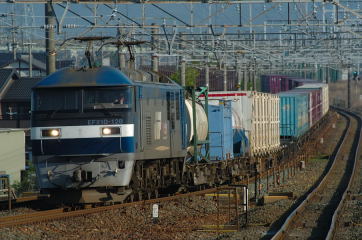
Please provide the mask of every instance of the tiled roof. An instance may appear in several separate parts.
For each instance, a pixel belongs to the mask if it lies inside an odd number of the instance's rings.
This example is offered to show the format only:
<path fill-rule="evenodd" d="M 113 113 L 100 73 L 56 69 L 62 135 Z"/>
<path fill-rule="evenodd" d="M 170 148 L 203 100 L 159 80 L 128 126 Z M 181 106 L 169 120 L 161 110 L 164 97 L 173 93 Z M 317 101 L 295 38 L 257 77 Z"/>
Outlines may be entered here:
<path fill-rule="evenodd" d="M 39 60 L 33 56 L 32 63 L 33 66 L 37 68 L 45 71 L 46 70 L 46 66 L 45 62 L 43 62 Z M 25 55 L 20 55 L 18 59 L 19 59 L 29 64 L 29 55 L 27 54 Z"/>
<path fill-rule="evenodd" d="M 6 52 L 8 53 L 0 53 L 0 67 L 2 67 L 8 65 L 13 62 L 14 62 L 13 55 L 14 54 L 10 53 Z"/>
<path fill-rule="evenodd" d="M 0 89 L 2 89 L 5 84 L 12 75 L 16 74 L 14 69 L 0 69 Z"/>
<path fill-rule="evenodd" d="M 27 52 L 17 54 L 17 60 L 13 60 L 13 53 L 9 52 L 0 52 L 0 68 L 8 65 L 14 62 L 15 61 L 21 60 L 27 62 L 29 61 L 28 54 Z M 33 59 L 33 65 L 38 68 L 42 70 L 46 68 L 46 54 L 43 52 L 34 52 L 32 53 Z M 74 64 L 74 60 L 57 60 L 56 63 L 56 68 L 59 69 L 66 67 L 73 66 Z"/>
<path fill-rule="evenodd" d="M 17 80 L 13 82 L 13 83 L 9 89 L 6 93 L 3 99 L 3 101 L 30 101 L 31 95 L 31 90 L 34 85 L 42 79 L 40 78 L 21 78 Z"/>

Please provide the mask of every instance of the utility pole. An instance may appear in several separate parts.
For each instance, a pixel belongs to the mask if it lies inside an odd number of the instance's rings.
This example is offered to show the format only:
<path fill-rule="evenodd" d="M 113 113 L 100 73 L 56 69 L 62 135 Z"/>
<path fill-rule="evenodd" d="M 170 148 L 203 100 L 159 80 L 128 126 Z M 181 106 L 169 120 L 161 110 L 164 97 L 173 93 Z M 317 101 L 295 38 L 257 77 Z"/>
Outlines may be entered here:
<path fill-rule="evenodd" d="M 24 43 L 25 47 L 27 44 L 28 48 L 28 53 L 29 69 L 29 77 L 33 77 L 32 70 L 33 59 L 32 56 L 32 45 L 35 45 L 35 43 Z"/>
<path fill-rule="evenodd" d="M 348 67 L 348 78 L 347 82 L 348 80 L 347 85 L 347 107 L 348 109 L 351 108 L 351 69 L 352 68 Z"/>
<path fill-rule="evenodd" d="M 47 75 L 48 75 L 56 71 L 56 60 L 55 41 L 55 34 L 54 29 L 56 21 L 55 16 L 55 14 L 53 10 L 51 1 L 48 1 L 45 5 L 45 28 L 46 56 L 46 67 Z"/>
<path fill-rule="evenodd" d="M 181 86 L 185 87 L 186 85 L 186 62 L 184 58 L 182 58 L 181 61 Z"/>
<path fill-rule="evenodd" d="M 206 86 L 208 89 L 209 91 L 209 82 L 210 77 L 209 73 L 210 74 L 208 61 L 205 66 L 205 76 Z"/>
<path fill-rule="evenodd" d="M 236 65 L 237 75 L 238 89 L 236 90 L 240 91 L 241 90 L 242 82 L 242 74 L 240 66 Z"/>
<path fill-rule="evenodd" d="M 157 72 L 159 71 L 159 58 L 155 53 L 157 49 L 156 45 L 157 43 L 158 37 L 156 36 L 159 32 L 159 30 L 155 25 L 153 29 L 152 27 L 152 35 L 151 39 L 152 47 L 152 54 L 151 58 L 152 67 L 152 71 Z M 154 25 L 156 24 L 151 24 Z"/>
<path fill-rule="evenodd" d="M 125 70 L 126 66 L 126 58 L 125 53 L 123 53 L 121 44 L 119 44 L 117 45 L 118 57 L 118 66 L 120 69 L 121 70 Z M 117 28 L 117 33 L 118 41 L 122 40 L 121 39 L 121 28 L 119 28 L 121 27 Z"/>
<path fill-rule="evenodd" d="M 225 91 L 227 91 L 227 67 L 226 63 L 224 63 L 223 74 L 223 86 L 224 84 L 223 89 Z"/>
<path fill-rule="evenodd" d="M 13 56 L 13 60 L 16 60 L 17 50 L 16 32 L 15 23 L 15 4 L 13 4 L 12 15 L 11 13 L 12 30 L 12 46 Z"/>

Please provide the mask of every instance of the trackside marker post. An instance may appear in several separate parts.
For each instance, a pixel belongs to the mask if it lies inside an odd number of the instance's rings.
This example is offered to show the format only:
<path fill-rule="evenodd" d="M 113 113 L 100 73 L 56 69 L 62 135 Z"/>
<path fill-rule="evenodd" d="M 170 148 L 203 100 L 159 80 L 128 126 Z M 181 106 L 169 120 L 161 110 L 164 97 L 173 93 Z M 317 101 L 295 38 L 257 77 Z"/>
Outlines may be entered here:
<path fill-rule="evenodd" d="M 159 205 L 157 204 L 153 204 L 152 207 L 152 218 L 154 224 L 155 222 L 155 224 L 159 222 Z"/>

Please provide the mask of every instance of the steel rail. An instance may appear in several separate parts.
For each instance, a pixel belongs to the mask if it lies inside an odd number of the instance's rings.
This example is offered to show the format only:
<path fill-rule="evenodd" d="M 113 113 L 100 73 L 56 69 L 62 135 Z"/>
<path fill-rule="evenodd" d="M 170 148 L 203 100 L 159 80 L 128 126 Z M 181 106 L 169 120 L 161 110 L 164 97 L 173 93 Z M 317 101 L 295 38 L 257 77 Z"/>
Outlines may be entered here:
<path fill-rule="evenodd" d="M 281 227 L 274 235 L 271 239 L 273 240 L 284 239 L 287 237 L 288 232 L 297 219 L 303 212 L 307 205 L 310 201 L 316 194 L 320 190 L 325 186 L 327 179 L 333 170 L 335 166 L 337 161 L 337 157 L 339 154 L 347 138 L 347 133 L 351 126 L 351 118 L 347 117 L 347 115 L 352 115 L 351 113 L 345 110 L 335 108 L 338 112 L 342 114 L 347 120 L 347 124 L 340 139 L 334 154 L 333 155 L 333 162 L 328 171 L 319 184 L 308 195 L 297 208 L 292 211 L 292 212 L 287 218 Z M 360 140 L 361 126 L 362 125 L 358 124 L 356 131 L 356 134 L 353 141 L 358 140 L 358 147 Z M 358 148 L 356 148 L 352 145 L 351 149 L 358 151 Z M 359 117 L 355 119 L 357 119 L 360 124 L 360 121 Z"/>
<path fill-rule="evenodd" d="M 353 116 L 357 119 L 358 119 L 358 127 L 357 131 L 359 131 L 358 137 L 359 137 L 357 144 L 356 150 L 357 151 L 353 152 L 354 157 L 354 163 L 351 176 L 347 187 L 344 192 L 341 200 L 338 206 L 333 215 L 331 225 L 327 235 L 326 240 L 330 240 L 334 238 L 335 231 L 338 226 L 338 217 L 341 213 L 347 197 L 349 193 L 354 180 L 357 167 L 357 163 L 359 155 L 358 153 L 359 151 L 361 135 L 362 120 L 360 116 L 354 113 L 350 112 L 348 113 Z"/>
<path fill-rule="evenodd" d="M 70 217 L 74 217 L 89 214 L 96 213 L 108 210 L 113 210 L 126 207 L 141 205 L 163 202 L 169 201 L 173 201 L 181 198 L 185 198 L 193 196 L 204 195 L 209 193 L 213 193 L 228 188 L 228 186 L 222 186 L 220 187 L 212 188 L 204 190 L 182 194 L 175 195 L 171 196 L 152 199 L 119 204 L 112 205 L 108 206 L 104 206 L 93 208 L 84 209 L 76 210 L 69 210 L 69 208 L 61 208 L 43 211 L 27 214 L 3 217 L 0 218 L 0 228 L 25 224 L 29 224 L 64 218 Z"/>

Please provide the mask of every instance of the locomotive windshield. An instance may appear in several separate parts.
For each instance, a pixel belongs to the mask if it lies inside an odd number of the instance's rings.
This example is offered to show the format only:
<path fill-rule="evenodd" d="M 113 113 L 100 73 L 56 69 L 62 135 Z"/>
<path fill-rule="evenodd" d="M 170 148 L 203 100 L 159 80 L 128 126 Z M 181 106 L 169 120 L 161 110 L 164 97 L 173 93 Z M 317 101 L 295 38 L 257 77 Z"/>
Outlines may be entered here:
<path fill-rule="evenodd" d="M 55 111 L 59 112 L 70 111 L 78 111 L 79 109 L 81 92 L 76 89 L 42 89 L 37 91 L 37 93 L 34 98 L 33 107 L 35 111 Z"/>
<path fill-rule="evenodd" d="M 34 92 L 33 99 L 33 104 L 32 108 L 35 113 L 44 113 L 51 114 L 51 119 L 63 113 L 77 113 L 86 116 L 93 113 L 93 116 L 102 116 L 107 115 L 122 116 L 126 117 L 133 109 L 133 87 L 117 87 L 115 88 L 69 88 L 47 89 L 39 89 Z"/>
<path fill-rule="evenodd" d="M 99 89 L 101 88 L 93 89 L 84 89 L 84 111 L 95 111 L 103 109 L 124 109 L 131 108 L 132 100 L 133 99 L 132 94 L 131 88 L 125 87 L 126 88 L 106 89 Z"/>

